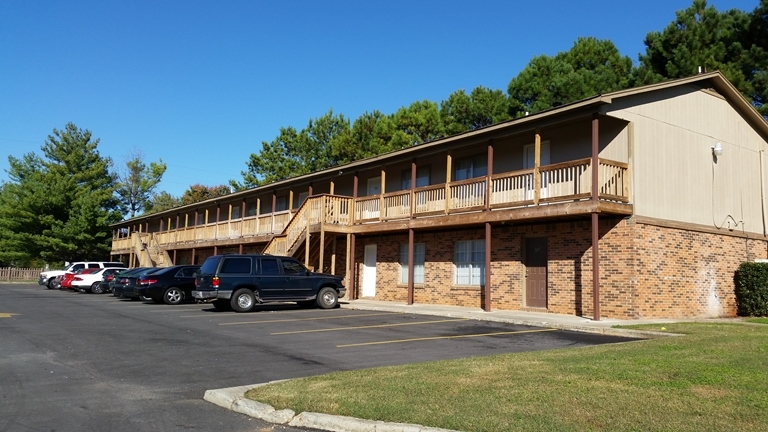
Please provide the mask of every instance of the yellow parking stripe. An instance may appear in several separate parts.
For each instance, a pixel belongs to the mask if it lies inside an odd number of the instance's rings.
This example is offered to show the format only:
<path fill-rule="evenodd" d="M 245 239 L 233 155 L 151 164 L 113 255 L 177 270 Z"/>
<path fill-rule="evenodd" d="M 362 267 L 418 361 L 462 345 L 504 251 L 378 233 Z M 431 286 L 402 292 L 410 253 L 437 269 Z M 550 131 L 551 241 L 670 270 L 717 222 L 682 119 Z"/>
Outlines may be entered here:
<path fill-rule="evenodd" d="M 366 329 L 374 328 L 391 327 L 411 325 L 426 324 L 449 322 L 464 321 L 471 319 L 469 318 L 460 318 L 458 319 L 452 319 L 428 321 L 414 322 L 390 324 L 385 324 L 365 326 L 331 328 L 327 329 L 319 329 L 296 331 L 279 332 L 271 333 L 271 335 L 281 335 L 307 333 L 322 332 L 347 330 Z"/>
<path fill-rule="evenodd" d="M 20 314 L 8 313 L 0 313 L 0 318 L 11 318 L 11 317 L 19 315 Z"/>
<path fill-rule="evenodd" d="M 272 323 L 283 322 L 311 321 L 318 320 L 325 320 L 346 318 L 353 317 L 365 317 L 370 316 L 391 315 L 402 314 L 398 312 L 389 312 L 387 313 L 366 314 L 348 315 L 339 316 L 323 317 L 306 318 L 286 319 L 270 320 L 256 321 L 238 322 L 230 323 L 220 323 L 219 326 L 229 325 L 252 324 Z"/>
<path fill-rule="evenodd" d="M 521 331 L 499 332 L 480 334 L 461 335 L 449 336 L 440 336 L 419 338 L 395 340 L 362 343 L 337 345 L 337 348 L 353 347 L 358 346 L 375 345 L 397 343 L 413 342 L 430 340 L 449 339 L 480 337 L 515 334 L 530 333 L 555 331 L 559 329 L 551 329 L 531 330 Z"/>

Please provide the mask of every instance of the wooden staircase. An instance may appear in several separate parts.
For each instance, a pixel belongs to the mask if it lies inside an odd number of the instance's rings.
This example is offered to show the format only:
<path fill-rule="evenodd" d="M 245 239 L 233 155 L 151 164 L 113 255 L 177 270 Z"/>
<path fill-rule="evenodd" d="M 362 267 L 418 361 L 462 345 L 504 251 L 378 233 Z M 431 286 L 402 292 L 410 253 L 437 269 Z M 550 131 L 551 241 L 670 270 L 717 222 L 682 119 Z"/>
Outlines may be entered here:
<path fill-rule="evenodd" d="M 152 233 L 142 233 L 136 232 L 132 234 L 132 246 L 137 259 L 139 267 L 168 267 L 173 265 L 171 258 L 167 251 L 162 248 Z"/>
<path fill-rule="evenodd" d="M 324 232 L 343 233 L 352 222 L 352 198 L 329 195 L 320 195 L 307 198 L 280 234 L 273 237 L 263 250 L 263 254 L 290 256 L 300 259 L 310 268 L 319 268 L 319 261 L 321 254 L 320 245 L 325 243 L 322 253 L 331 246 L 332 242 L 323 242 Z M 309 246 L 307 246 L 307 235 L 309 235 Z M 321 235 L 312 235 L 317 232 Z M 309 247 L 309 254 L 306 253 Z"/>

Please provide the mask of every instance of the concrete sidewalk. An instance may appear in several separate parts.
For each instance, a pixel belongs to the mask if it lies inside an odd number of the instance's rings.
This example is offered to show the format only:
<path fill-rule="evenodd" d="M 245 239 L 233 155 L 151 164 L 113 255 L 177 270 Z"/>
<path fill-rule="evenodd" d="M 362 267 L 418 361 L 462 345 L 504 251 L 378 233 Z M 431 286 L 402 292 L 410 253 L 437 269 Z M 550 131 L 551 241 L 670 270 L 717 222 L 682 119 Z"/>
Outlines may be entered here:
<path fill-rule="evenodd" d="M 348 309 L 383 311 L 465 318 L 594 333 L 619 336 L 647 338 L 674 336 L 662 330 L 664 324 L 685 321 L 735 321 L 739 319 L 671 319 L 629 320 L 603 319 L 599 321 L 576 316 L 524 311 L 496 311 L 486 312 L 479 308 L 418 304 L 410 305 L 400 302 L 379 301 L 362 299 L 341 301 L 341 308 Z M 204 399 L 225 408 L 270 422 L 337 432 L 451 432 L 444 429 L 426 427 L 412 424 L 391 423 L 324 414 L 303 412 L 298 414 L 290 410 L 275 410 L 272 406 L 244 398 L 244 394 L 252 388 L 269 383 L 212 390 L 206 391 Z M 659 328 L 652 331 L 613 328 L 614 325 L 659 324 Z"/>

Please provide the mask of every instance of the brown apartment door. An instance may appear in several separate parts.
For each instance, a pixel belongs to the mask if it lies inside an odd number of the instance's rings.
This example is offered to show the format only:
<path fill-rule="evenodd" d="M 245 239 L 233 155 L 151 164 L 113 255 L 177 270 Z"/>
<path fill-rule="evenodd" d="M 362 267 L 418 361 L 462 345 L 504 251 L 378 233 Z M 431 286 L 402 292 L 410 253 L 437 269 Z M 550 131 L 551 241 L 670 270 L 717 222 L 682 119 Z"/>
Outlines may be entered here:
<path fill-rule="evenodd" d="M 526 281 L 526 300 L 525 305 L 528 307 L 547 308 L 547 264 L 548 260 L 547 243 L 547 237 L 543 238 L 526 238 L 525 253 Z"/>

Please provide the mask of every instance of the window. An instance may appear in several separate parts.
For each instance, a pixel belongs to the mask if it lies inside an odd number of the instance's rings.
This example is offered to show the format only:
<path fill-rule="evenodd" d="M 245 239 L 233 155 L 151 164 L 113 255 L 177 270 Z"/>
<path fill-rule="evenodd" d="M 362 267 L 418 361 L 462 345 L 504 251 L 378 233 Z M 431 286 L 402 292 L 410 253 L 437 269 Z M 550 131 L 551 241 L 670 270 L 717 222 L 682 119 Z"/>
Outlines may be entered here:
<path fill-rule="evenodd" d="M 232 273 L 251 274 L 251 258 L 243 257 L 233 257 L 229 258 L 225 258 L 219 273 Z"/>
<path fill-rule="evenodd" d="M 179 277 L 195 277 L 198 270 L 198 269 L 191 267 L 186 267 L 188 268 L 183 268 L 178 272 L 176 276 Z"/>
<path fill-rule="evenodd" d="M 454 285 L 464 285 L 481 286 L 484 284 L 485 272 L 485 240 L 471 240 L 469 241 L 457 241 L 455 244 L 455 250 L 454 265 L 455 269 L 454 280 Z"/>
<path fill-rule="evenodd" d="M 484 155 L 477 155 L 475 156 L 456 160 L 453 178 L 454 181 L 459 181 L 487 175 L 487 157 Z"/>
<path fill-rule="evenodd" d="M 275 202 L 275 212 L 278 212 L 288 210 L 287 196 L 282 196 L 277 198 Z"/>
<path fill-rule="evenodd" d="M 280 272 L 276 258 L 261 258 L 261 275 L 279 275 Z"/>
<path fill-rule="evenodd" d="M 234 219 L 232 220 L 241 218 L 241 206 L 239 205 L 233 205 L 231 211 L 231 218 Z"/>
<path fill-rule="evenodd" d="M 256 202 L 250 202 L 252 203 L 247 203 L 246 208 L 246 216 L 252 216 L 256 215 Z"/>
<path fill-rule="evenodd" d="M 283 270 L 286 275 L 305 274 L 307 270 L 303 265 L 296 261 L 292 260 L 287 260 L 283 259 L 282 262 L 283 266 Z"/>
<path fill-rule="evenodd" d="M 423 284 L 425 271 L 424 269 L 425 257 L 425 243 L 414 243 L 414 284 Z M 408 284 L 408 244 L 400 244 L 400 284 Z"/>
<path fill-rule="evenodd" d="M 430 182 L 430 171 L 429 166 L 424 166 L 420 167 L 417 167 L 415 188 L 429 186 Z M 406 190 L 410 189 L 411 185 L 411 169 L 407 169 L 402 171 L 401 176 L 401 186 L 402 190 Z"/>

